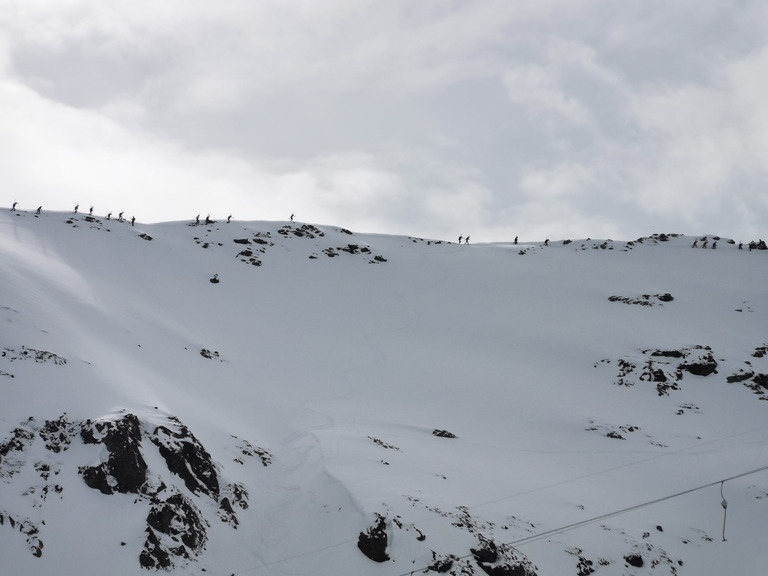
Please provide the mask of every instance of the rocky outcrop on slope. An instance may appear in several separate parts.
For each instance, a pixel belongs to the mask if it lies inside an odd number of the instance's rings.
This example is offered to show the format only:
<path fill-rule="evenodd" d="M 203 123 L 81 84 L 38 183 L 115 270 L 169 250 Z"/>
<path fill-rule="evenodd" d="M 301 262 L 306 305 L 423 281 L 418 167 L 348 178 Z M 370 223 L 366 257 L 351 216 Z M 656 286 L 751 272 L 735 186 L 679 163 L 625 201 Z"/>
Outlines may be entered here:
<path fill-rule="evenodd" d="M 407 537 L 418 546 L 428 547 L 432 560 L 430 564 L 418 567 L 418 571 L 426 573 L 433 572 L 455 576 L 509 575 L 514 576 L 537 576 L 537 568 L 522 552 L 497 538 L 497 531 L 507 531 L 511 526 L 498 526 L 470 514 L 469 509 L 461 506 L 449 511 L 424 504 L 418 497 L 408 497 L 409 501 L 414 508 L 428 511 L 447 521 L 437 527 L 441 536 L 432 542 L 427 531 L 406 520 L 400 515 L 391 515 L 386 512 L 376 513 L 373 524 L 359 534 L 357 547 L 366 557 L 376 562 L 399 561 L 387 547 L 391 539 Z M 431 546 L 439 546 L 445 542 L 446 529 L 452 535 L 447 540 L 453 542 L 453 550 L 434 550 Z M 533 525 L 512 518 L 516 528 L 527 534 Z M 457 547 L 455 542 L 466 542 L 466 548 Z"/>
<path fill-rule="evenodd" d="M 617 361 L 619 369 L 615 382 L 616 385 L 629 387 L 646 382 L 655 384 L 659 396 L 668 395 L 670 390 L 679 390 L 685 372 L 698 376 L 706 376 L 716 373 L 718 365 L 709 346 L 695 345 L 672 350 L 648 349 L 640 351 L 640 357 L 631 359 L 621 358 Z M 610 363 L 610 360 L 604 360 L 603 363 Z"/>
<path fill-rule="evenodd" d="M 63 478 L 75 470 L 87 486 L 104 496 L 134 495 L 132 500 L 121 500 L 119 504 L 147 506 L 144 543 L 138 555 L 138 563 L 146 569 L 171 569 L 195 560 L 205 549 L 212 521 L 222 522 L 236 530 L 239 524 L 238 512 L 249 507 L 249 492 L 243 483 L 228 481 L 205 447 L 179 419 L 173 416 L 154 416 L 149 420 L 124 411 L 111 417 L 77 422 L 69 419 L 66 414 L 40 424 L 32 417 L 12 430 L 9 436 L 0 442 L 0 480 L 12 486 L 29 481 L 30 477 L 39 479 L 31 485 L 22 484 L 13 490 L 23 494 L 22 508 L 25 501 L 30 509 L 44 508 L 50 495 L 64 500 Z M 0 509 L 0 524 L 16 529 L 24 536 L 31 553 L 39 558 L 43 553 L 44 523 L 37 523 L 16 513 Z M 235 436 L 232 451 L 239 453 L 236 462 L 244 466 L 245 458 L 259 458 L 263 466 L 271 464 L 271 453 Z M 78 441 L 84 446 L 101 446 L 97 463 L 72 465 L 71 459 L 61 457 Z M 149 462 L 164 462 L 162 467 L 151 467 Z M 23 472 L 27 467 L 33 471 L 33 476 Z"/>
<path fill-rule="evenodd" d="M 479 534 L 477 547 L 470 550 L 476 562 L 485 573 L 491 576 L 536 576 L 536 568 L 518 552 L 509 545 L 503 543 L 499 544 Z"/>
<path fill-rule="evenodd" d="M 21 346 L 19 352 L 12 348 L 4 348 L 0 355 L 1 358 L 8 362 L 28 360 L 32 360 L 38 363 L 43 363 L 50 362 L 58 366 L 65 365 L 67 362 L 66 358 L 45 350 L 41 350 L 24 346 Z"/>
<path fill-rule="evenodd" d="M 670 302 L 674 300 L 673 296 L 667 292 L 662 294 L 657 294 L 651 295 L 647 294 L 643 294 L 637 297 L 612 295 L 607 299 L 612 302 L 619 302 L 632 305 L 649 306 L 653 306 L 657 304 L 656 299 L 660 302 Z"/>
<path fill-rule="evenodd" d="M 88 420 L 81 426 L 81 436 L 84 444 L 104 444 L 108 453 L 107 461 L 94 466 L 82 466 L 79 471 L 87 485 L 108 495 L 116 492 L 139 494 L 147 480 L 147 465 L 143 457 L 141 446 L 142 437 L 138 418 L 131 413 L 115 421 L 101 421 L 93 422 Z"/>
<path fill-rule="evenodd" d="M 139 558 L 140 565 L 145 568 L 173 568 L 175 559 L 192 560 L 202 552 L 208 539 L 207 530 L 208 524 L 197 506 L 187 497 L 177 493 L 164 500 L 153 503 L 147 518 L 147 538 Z"/>
<path fill-rule="evenodd" d="M 641 350 L 638 355 L 619 358 L 616 362 L 618 370 L 614 380 L 615 385 L 628 387 L 648 383 L 655 385 L 658 396 L 667 396 L 672 391 L 680 390 L 685 374 L 702 377 L 706 377 L 718 374 L 719 362 L 715 357 L 714 352 L 709 346 L 694 345 L 677 349 L 651 349 Z M 756 360 L 743 360 L 743 367 L 725 378 L 726 383 L 740 383 L 749 388 L 763 400 L 768 400 L 768 362 L 762 360 L 768 350 L 768 346 L 762 345 L 755 348 L 751 355 Z M 604 359 L 594 364 L 595 368 L 612 364 L 611 359 Z"/>
<path fill-rule="evenodd" d="M 375 523 L 364 532 L 360 532 L 357 545 L 360 551 L 367 557 L 373 561 L 381 563 L 390 559 L 387 550 L 388 539 L 386 517 L 377 514 Z"/>
<path fill-rule="evenodd" d="M 203 493 L 217 501 L 220 489 L 217 471 L 208 452 L 186 426 L 175 417 L 171 416 L 167 420 L 167 425 L 162 425 L 155 428 L 150 437 L 151 442 L 155 445 L 166 462 L 168 470 L 182 479 L 187 489 L 194 494 Z"/>

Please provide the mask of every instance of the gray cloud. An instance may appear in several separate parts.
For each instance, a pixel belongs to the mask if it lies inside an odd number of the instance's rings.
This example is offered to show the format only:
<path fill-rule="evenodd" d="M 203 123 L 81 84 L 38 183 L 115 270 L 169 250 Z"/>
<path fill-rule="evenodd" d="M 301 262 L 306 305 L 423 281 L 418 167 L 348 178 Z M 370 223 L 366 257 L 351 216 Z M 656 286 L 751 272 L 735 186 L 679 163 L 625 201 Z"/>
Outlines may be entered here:
<path fill-rule="evenodd" d="M 655 231 L 723 234 L 745 239 L 765 234 L 768 205 L 765 198 L 768 109 L 764 103 L 768 16 L 759 1 L 727 2 L 567 1 L 397 2 L 333 0 L 326 2 L 114 2 L 33 3 L 5 0 L 0 16 L 0 168 L 13 199 L 65 210 L 77 202 L 115 210 L 132 210 L 143 220 L 185 219 L 199 212 L 233 213 L 241 219 L 284 218 L 292 212 L 304 219 L 363 230 L 448 238 L 469 232 L 476 241 L 529 237 L 633 237 Z"/>

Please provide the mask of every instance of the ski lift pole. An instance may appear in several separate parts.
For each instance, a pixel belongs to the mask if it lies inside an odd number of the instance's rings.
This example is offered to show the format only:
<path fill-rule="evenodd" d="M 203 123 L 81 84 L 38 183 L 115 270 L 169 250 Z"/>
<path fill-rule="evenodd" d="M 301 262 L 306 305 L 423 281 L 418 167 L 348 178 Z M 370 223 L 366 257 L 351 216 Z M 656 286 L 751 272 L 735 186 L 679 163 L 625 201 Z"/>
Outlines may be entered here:
<path fill-rule="evenodd" d="M 724 513 L 723 525 L 722 534 L 722 541 L 725 542 L 726 540 L 725 534 L 726 526 L 727 508 L 728 504 L 724 497 L 723 492 L 723 487 L 724 481 L 721 481 L 721 486 L 720 488 L 722 501 L 721 502 L 721 506 L 723 507 Z"/>

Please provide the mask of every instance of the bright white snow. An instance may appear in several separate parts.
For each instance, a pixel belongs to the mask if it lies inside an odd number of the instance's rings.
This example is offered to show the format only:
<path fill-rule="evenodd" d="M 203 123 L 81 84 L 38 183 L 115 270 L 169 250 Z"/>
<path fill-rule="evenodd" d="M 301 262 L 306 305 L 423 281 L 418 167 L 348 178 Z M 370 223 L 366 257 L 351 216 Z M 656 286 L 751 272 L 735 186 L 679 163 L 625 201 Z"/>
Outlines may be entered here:
<path fill-rule="evenodd" d="M 692 249 L 693 235 L 638 241 L 585 240 L 464 245 L 405 237 L 349 233 L 337 227 L 284 222 L 172 223 L 145 225 L 62 213 L 0 212 L 0 392 L 0 443 L 26 421 L 110 419 L 132 412 L 150 427 L 170 414 L 180 419 L 212 455 L 223 477 L 246 485 L 251 497 L 236 529 L 217 520 L 215 502 L 200 505 L 210 525 L 205 553 L 175 570 L 180 574 L 365 574 L 393 576 L 421 571 L 433 562 L 432 552 L 470 557 L 477 540 L 461 523 L 473 522 L 498 543 L 513 543 L 545 575 L 578 574 L 579 555 L 592 561 L 597 574 L 756 574 L 765 572 L 768 470 L 726 481 L 727 541 L 722 541 L 723 510 L 718 482 L 768 465 L 768 395 L 725 379 L 741 371 L 768 374 L 768 356 L 752 356 L 768 343 L 768 252 L 743 250 L 721 238 L 715 250 Z M 37 445 L 0 459 L 0 512 L 36 523 L 44 547 L 39 559 L 31 554 L 23 534 L 6 523 L 0 527 L 0 556 L 7 574 L 147 574 L 138 566 L 149 503 L 130 494 L 105 495 L 85 485 L 77 469 L 103 460 L 103 447 L 73 441 L 69 450 L 56 455 Z M 650 355 L 652 351 L 685 350 L 692 358 L 706 355 L 709 346 L 718 371 L 705 377 L 686 373 L 665 396 L 640 376 L 647 361 L 675 361 Z M 389 562 L 378 564 L 357 549 L 358 534 L 373 525 L 377 513 L 387 518 Z M 61 492 L 41 497 L 40 461 L 53 465 Z M 700 487 L 705 488 L 561 532 L 548 532 Z M 269 467 L 256 457 L 237 462 L 244 441 L 271 454 Z M 24 348 L 50 352 L 67 363 L 21 358 Z M 626 386 L 619 386 L 620 360 L 635 364 Z M 644 567 L 629 567 L 622 558 L 635 551 L 644 555 Z M 651 306 L 608 301 L 610 296 L 644 300 Z M 149 468 L 162 468 L 162 459 L 146 450 Z M 435 428 L 457 435 L 454 439 L 434 436 Z M 653 295 L 672 294 L 668 303 Z"/>

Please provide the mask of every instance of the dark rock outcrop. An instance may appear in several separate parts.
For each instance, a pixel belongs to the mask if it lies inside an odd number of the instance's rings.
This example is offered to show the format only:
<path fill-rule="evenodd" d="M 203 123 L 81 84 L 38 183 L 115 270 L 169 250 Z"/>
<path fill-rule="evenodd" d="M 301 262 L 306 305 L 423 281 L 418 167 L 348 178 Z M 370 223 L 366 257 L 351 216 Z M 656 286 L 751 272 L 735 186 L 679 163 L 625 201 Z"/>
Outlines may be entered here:
<path fill-rule="evenodd" d="M 694 375 L 701 376 L 707 376 L 713 373 L 715 373 L 718 365 L 711 352 L 700 358 L 697 362 L 692 362 L 684 363 L 679 366 L 680 369 L 688 372 Z"/>
<path fill-rule="evenodd" d="M 217 351 L 213 351 L 204 348 L 200 350 L 200 355 L 205 358 L 208 359 L 214 359 L 214 358 L 218 359 L 219 357 L 219 352 Z"/>
<path fill-rule="evenodd" d="M 670 302 L 674 300 L 674 297 L 668 293 L 662 294 L 655 294 L 652 296 L 649 294 L 643 294 L 638 297 L 634 297 L 613 295 L 608 298 L 609 301 L 614 302 L 621 302 L 627 304 L 632 304 L 644 306 L 654 306 L 655 303 L 651 300 L 652 297 L 662 302 Z"/>
<path fill-rule="evenodd" d="M 66 451 L 70 446 L 72 438 L 76 435 L 75 426 L 68 421 L 65 415 L 61 415 L 57 420 L 46 420 L 45 425 L 37 432 L 43 440 L 46 448 L 53 453 L 58 453 Z"/>
<path fill-rule="evenodd" d="M 432 554 L 433 558 L 433 563 L 429 565 L 427 570 L 430 570 L 439 573 L 446 573 L 450 571 L 455 561 L 459 559 L 452 555 L 447 556 L 437 555 L 433 550 Z"/>
<path fill-rule="evenodd" d="M 244 510 L 249 507 L 248 499 L 249 495 L 245 486 L 240 483 L 235 483 L 224 486 L 222 490 L 222 497 L 220 498 L 218 515 L 221 520 L 235 528 L 239 525 L 235 508 L 239 508 Z"/>
<path fill-rule="evenodd" d="M 482 570 L 491 576 L 536 576 L 536 567 L 525 558 L 519 558 L 511 546 L 504 544 L 497 544 L 492 540 L 478 534 L 479 546 L 470 549 L 475 560 Z"/>
<path fill-rule="evenodd" d="M 167 569 L 171 567 L 170 555 L 166 549 L 162 547 L 160 541 L 153 531 L 147 528 L 147 537 L 145 541 L 144 548 L 140 554 L 139 561 L 142 568 L 148 568 Z"/>
<path fill-rule="evenodd" d="M 635 553 L 624 556 L 624 560 L 631 566 L 639 568 L 643 566 L 644 562 L 642 556 L 638 553 Z"/>
<path fill-rule="evenodd" d="M 386 518 L 378 514 L 376 523 L 365 532 L 360 532 L 357 546 L 364 555 L 373 561 L 381 563 L 389 560 L 389 556 L 386 551 L 388 540 L 386 528 Z"/>
<path fill-rule="evenodd" d="M 756 374 L 752 380 L 756 385 L 765 389 L 768 389 L 768 374 L 764 374 Z"/>
<path fill-rule="evenodd" d="M 104 444 L 110 454 L 107 461 L 93 467 L 81 467 L 79 471 L 87 485 L 105 494 L 120 493 L 139 493 L 147 478 L 147 466 L 141 451 L 141 433 L 139 419 L 134 414 L 127 414 L 117 421 L 102 421 L 93 423 L 89 420 L 82 425 L 81 434 L 84 444 Z"/>
<path fill-rule="evenodd" d="M 140 565 L 144 568 L 167 569 L 174 568 L 174 558 L 187 560 L 200 554 L 204 549 L 208 539 L 207 532 L 207 523 L 198 509 L 189 499 L 180 494 L 173 494 L 164 501 L 153 505 L 147 517 L 146 539 L 139 559 Z"/>
<path fill-rule="evenodd" d="M 684 353 L 679 350 L 656 350 L 651 352 L 651 356 L 657 357 L 672 358 L 684 358 Z"/>
<path fill-rule="evenodd" d="M 731 375 L 727 377 L 726 380 L 729 383 L 735 383 L 742 382 L 748 380 L 754 376 L 755 376 L 755 373 L 751 371 L 747 372 L 743 372 Z"/>
<path fill-rule="evenodd" d="M 31 417 L 16 428 L 11 436 L 0 442 L 0 479 L 10 482 L 23 467 L 33 467 L 40 479 L 21 492 L 23 497 L 33 499 L 32 508 L 44 506 L 51 495 L 60 498 L 65 489 L 54 481 L 61 472 L 62 453 L 68 451 L 79 436 L 83 444 L 100 446 L 90 454 L 100 454 L 97 465 L 79 466 L 78 472 L 87 486 L 106 495 L 131 494 L 136 497 L 120 500 L 121 504 L 151 505 L 146 521 L 146 539 L 138 560 L 142 567 L 150 569 L 170 569 L 182 567 L 195 559 L 206 546 L 210 519 L 217 516 L 234 529 L 240 524 L 236 513 L 249 507 L 247 487 L 241 483 L 223 483 L 209 453 L 185 425 L 172 416 L 153 415 L 154 427 L 148 428 L 148 422 L 133 414 L 124 412 L 94 421 L 70 421 L 65 413 L 40 425 Z M 39 535 L 46 522 L 38 524 L 0 509 L 0 523 L 22 533 L 32 554 L 39 557 L 43 552 L 43 543 Z M 265 467 L 271 462 L 271 454 L 240 439 L 237 446 L 243 456 L 259 457 Z M 44 450 L 44 455 L 30 462 L 30 451 L 36 447 Z M 207 518 L 198 506 L 201 499 L 206 504 Z M 163 459 L 154 456 L 155 447 Z M 155 465 L 150 471 L 148 461 Z M 89 451 L 76 451 L 83 455 Z M 156 425 L 160 418 L 163 425 Z"/>
<path fill-rule="evenodd" d="M 201 492 L 218 501 L 219 495 L 219 484 L 217 471 L 208 452 L 186 426 L 174 417 L 169 417 L 174 430 L 164 426 L 160 426 L 155 429 L 150 439 L 158 448 L 161 455 L 165 460 L 169 470 L 180 477 L 184 482 L 187 489 L 194 494 Z"/>

